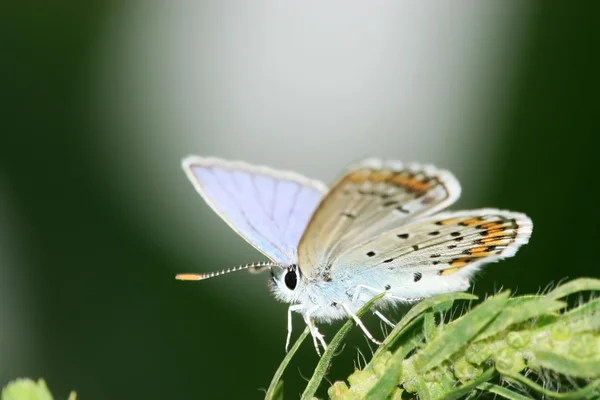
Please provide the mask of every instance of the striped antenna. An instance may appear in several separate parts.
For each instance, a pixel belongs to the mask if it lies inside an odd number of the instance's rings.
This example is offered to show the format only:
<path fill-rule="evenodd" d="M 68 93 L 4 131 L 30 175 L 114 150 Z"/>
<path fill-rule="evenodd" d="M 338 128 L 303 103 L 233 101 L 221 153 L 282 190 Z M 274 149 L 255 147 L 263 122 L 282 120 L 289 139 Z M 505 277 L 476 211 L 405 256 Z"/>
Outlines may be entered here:
<path fill-rule="evenodd" d="M 177 274 L 175 279 L 185 281 L 196 281 L 203 280 L 230 273 L 248 269 L 259 269 L 271 267 L 275 267 L 284 268 L 284 265 L 271 262 L 257 262 L 233 267 L 219 271 L 208 273 L 203 274 L 187 273 Z"/>

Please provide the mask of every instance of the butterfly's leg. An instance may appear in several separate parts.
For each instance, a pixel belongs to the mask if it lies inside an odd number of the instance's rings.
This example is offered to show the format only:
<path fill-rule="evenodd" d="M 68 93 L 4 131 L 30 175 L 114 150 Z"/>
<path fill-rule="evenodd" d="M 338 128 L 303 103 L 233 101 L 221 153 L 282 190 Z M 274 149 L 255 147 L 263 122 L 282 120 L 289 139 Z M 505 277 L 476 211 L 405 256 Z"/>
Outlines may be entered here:
<path fill-rule="evenodd" d="M 361 328 L 366 336 L 373 342 L 378 345 L 382 344 L 380 343 L 382 342 L 377 341 L 367 329 L 364 325 L 360 319 L 346 304 L 342 303 L 341 304 L 342 306 L 348 315 L 352 317 L 357 325 Z"/>
<path fill-rule="evenodd" d="M 286 354 L 288 350 L 291 337 L 292 329 L 292 313 L 293 311 L 297 311 L 304 308 L 304 305 L 298 304 L 294 304 L 296 305 L 291 305 L 288 309 L 288 330 L 286 342 L 285 347 Z"/>
<path fill-rule="evenodd" d="M 383 322 L 393 328 L 395 327 L 395 324 L 394 324 L 390 321 L 378 311 L 374 309 L 373 314 L 374 314 L 380 318 Z"/>
<path fill-rule="evenodd" d="M 375 293 L 377 295 L 384 292 L 386 290 L 381 290 L 373 287 L 362 284 L 359 284 L 355 289 L 353 297 L 353 303 L 357 303 L 362 290 L 368 290 Z M 372 312 L 381 319 L 385 323 L 393 328 L 395 325 L 384 316 L 380 312 L 376 310 Z M 388 292 L 385 296 L 392 296 Z"/>
<path fill-rule="evenodd" d="M 319 332 L 317 327 L 314 324 L 311 319 L 311 314 L 315 312 L 320 306 L 315 306 L 307 311 L 304 315 L 305 321 L 311 333 L 316 351 L 319 356 L 321 355 L 319 348 L 319 342 L 325 351 L 327 348 L 323 335 Z"/>

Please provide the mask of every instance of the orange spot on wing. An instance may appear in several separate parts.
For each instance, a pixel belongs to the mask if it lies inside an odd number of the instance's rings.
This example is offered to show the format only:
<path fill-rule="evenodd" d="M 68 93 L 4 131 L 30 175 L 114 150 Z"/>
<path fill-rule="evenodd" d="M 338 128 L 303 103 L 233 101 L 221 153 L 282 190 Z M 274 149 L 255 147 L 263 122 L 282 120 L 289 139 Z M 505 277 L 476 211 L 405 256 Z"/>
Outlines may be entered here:
<path fill-rule="evenodd" d="M 450 218 L 452 219 L 448 219 L 440 221 L 439 222 L 440 225 L 450 225 L 457 224 L 460 220 L 460 218 Z"/>
<path fill-rule="evenodd" d="M 469 264 L 470 258 L 466 257 L 458 259 L 452 261 L 450 264 L 452 268 L 450 269 L 459 269 Z M 446 271 L 448 270 L 443 270 Z"/>
<path fill-rule="evenodd" d="M 480 243 L 489 246 L 505 246 L 510 244 L 510 240 L 506 239 L 498 239 L 494 237 L 487 237 L 479 240 Z"/>
<path fill-rule="evenodd" d="M 364 182 L 368 178 L 370 174 L 370 170 L 366 169 L 361 169 L 352 172 L 348 174 L 344 180 L 347 181 L 354 183 L 359 183 Z"/>
<path fill-rule="evenodd" d="M 381 170 L 379 171 L 373 171 L 369 177 L 369 180 L 376 183 L 385 181 L 391 176 L 392 172 L 388 170 Z"/>
<path fill-rule="evenodd" d="M 491 222 L 485 223 L 480 225 L 481 228 L 491 230 L 495 230 L 504 227 L 504 223 L 503 222 L 493 221 L 495 222 Z"/>
<path fill-rule="evenodd" d="M 453 274 L 459 271 L 461 267 L 452 267 L 454 268 L 449 268 L 442 271 L 441 271 L 440 275 L 443 276 L 445 276 Z"/>
<path fill-rule="evenodd" d="M 490 230 L 486 231 L 486 237 L 491 238 L 505 236 L 506 234 L 504 231 L 504 229 L 498 229 L 496 230 Z"/>
<path fill-rule="evenodd" d="M 477 217 L 476 218 L 472 218 L 468 219 L 462 221 L 461 224 L 465 226 L 473 226 L 477 225 L 481 222 L 481 218 Z"/>
<path fill-rule="evenodd" d="M 389 181 L 394 184 L 408 189 L 414 191 L 419 191 L 423 192 L 428 191 L 432 186 L 415 177 L 411 177 L 400 174 L 395 174 L 397 175 L 393 175 Z"/>
<path fill-rule="evenodd" d="M 490 255 L 489 251 L 487 246 L 483 246 L 481 247 L 477 247 L 472 249 L 470 253 L 473 257 L 485 257 Z"/>

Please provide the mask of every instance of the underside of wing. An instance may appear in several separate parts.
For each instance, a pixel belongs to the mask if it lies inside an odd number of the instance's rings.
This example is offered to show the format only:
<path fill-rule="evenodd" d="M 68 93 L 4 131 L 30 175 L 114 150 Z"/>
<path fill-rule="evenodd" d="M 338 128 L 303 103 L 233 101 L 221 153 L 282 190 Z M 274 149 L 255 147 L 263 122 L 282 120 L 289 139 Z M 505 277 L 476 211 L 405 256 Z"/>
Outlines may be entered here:
<path fill-rule="evenodd" d="M 359 268 L 363 274 L 374 268 L 384 268 L 392 270 L 410 270 L 447 276 L 467 269 L 474 272 L 477 266 L 514 255 L 520 246 L 527 243 L 532 233 L 532 222 L 525 214 L 494 209 L 474 210 L 442 213 L 417 220 L 375 237 L 351 249 L 333 261 L 331 271 L 340 268 Z"/>
<path fill-rule="evenodd" d="M 460 195 L 460 184 L 450 172 L 438 169 L 432 165 L 406 164 L 396 161 L 384 161 L 376 159 L 368 159 L 349 167 L 347 172 L 333 187 L 316 210 L 300 242 L 298 251 L 299 265 L 303 273 L 308 276 L 314 274 L 316 268 L 337 257 L 351 247 L 396 227 L 401 226 L 416 218 L 437 212 L 453 203 Z"/>
<path fill-rule="evenodd" d="M 293 172 L 275 170 L 264 166 L 256 166 L 241 162 L 233 162 L 211 157 L 207 158 L 193 156 L 183 159 L 182 167 L 198 192 L 211 207 L 227 224 L 256 248 L 276 263 L 292 264 L 297 262 L 297 246 L 311 216 L 327 190 L 324 184 Z"/>

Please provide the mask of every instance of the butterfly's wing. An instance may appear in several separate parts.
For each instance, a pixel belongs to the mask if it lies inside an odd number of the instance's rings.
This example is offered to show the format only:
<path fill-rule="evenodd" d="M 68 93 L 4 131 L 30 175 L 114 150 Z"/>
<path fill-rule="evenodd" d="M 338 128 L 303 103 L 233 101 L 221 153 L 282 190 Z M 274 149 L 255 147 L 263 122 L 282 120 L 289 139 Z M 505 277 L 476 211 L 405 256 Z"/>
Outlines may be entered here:
<path fill-rule="evenodd" d="M 452 204 L 460 195 L 460 184 L 450 172 L 438 169 L 431 165 L 405 164 L 398 161 L 384 161 L 376 159 L 367 159 L 349 167 L 345 175 L 341 177 L 323 200 L 315 212 L 300 242 L 298 252 L 300 270 L 307 276 L 313 276 L 319 267 L 323 267 L 351 247 L 416 218 L 431 214 Z"/>
<path fill-rule="evenodd" d="M 421 289 L 433 280 L 437 280 L 436 285 L 430 284 L 431 291 L 442 291 L 459 290 L 451 285 L 450 276 L 456 274 L 462 276 L 462 284 L 467 284 L 462 290 L 468 287 L 468 279 L 482 264 L 513 256 L 520 246 L 527 243 L 532 232 L 532 221 L 525 214 L 494 209 L 475 210 L 441 213 L 416 220 L 370 239 L 350 249 L 339 257 L 332 261 L 331 274 L 342 268 L 353 268 L 358 271 L 356 280 L 361 280 L 361 275 L 370 277 L 370 281 L 376 281 L 383 287 L 399 275 L 406 277 L 401 283 L 403 291 L 410 293 L 415 284 L 420 281 Z"/>
<path fill-rule="evenodd" d="M 297 247 L 301 236 L 312 214 L 327 190 L 324 184 L 292 172 L 279 171 L 263 166 L 256 166 L 241 162 L 235 162 L 214 158 L 206 158 L 191 156 L 183 160 L 182 167 L 198 192 L 211 207 L 227 224 L 252 245 L 276 263 L 293 264 L 297 262 Z"/>

